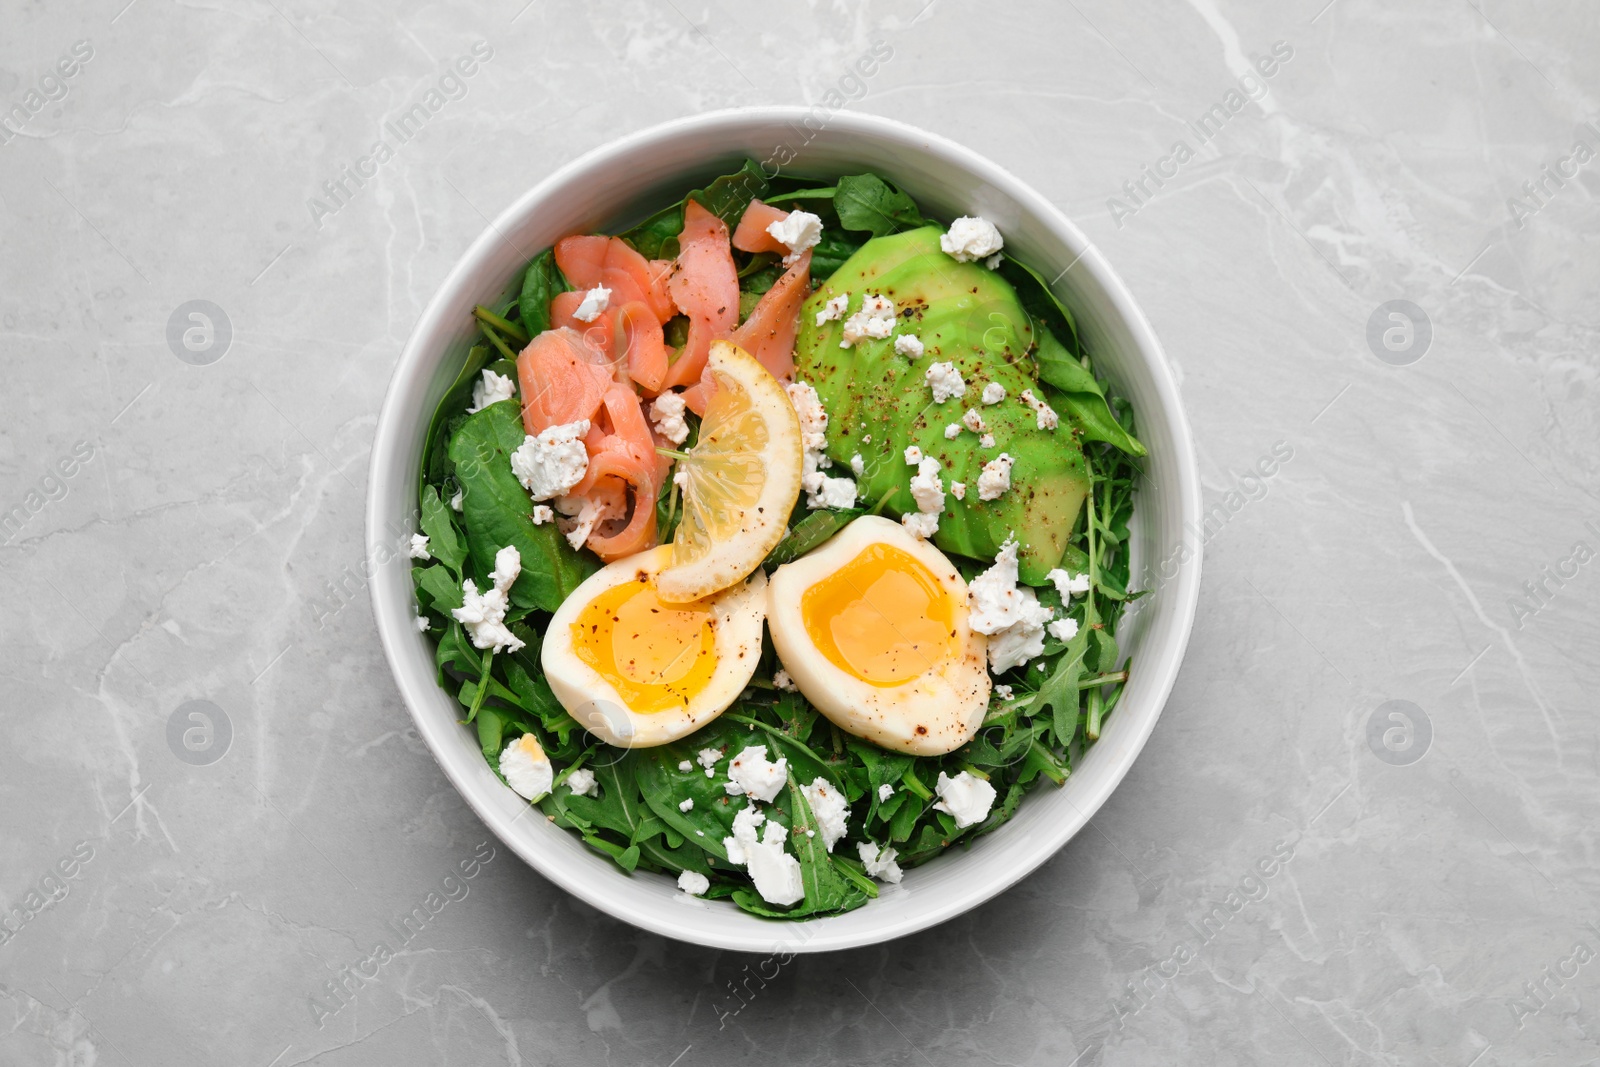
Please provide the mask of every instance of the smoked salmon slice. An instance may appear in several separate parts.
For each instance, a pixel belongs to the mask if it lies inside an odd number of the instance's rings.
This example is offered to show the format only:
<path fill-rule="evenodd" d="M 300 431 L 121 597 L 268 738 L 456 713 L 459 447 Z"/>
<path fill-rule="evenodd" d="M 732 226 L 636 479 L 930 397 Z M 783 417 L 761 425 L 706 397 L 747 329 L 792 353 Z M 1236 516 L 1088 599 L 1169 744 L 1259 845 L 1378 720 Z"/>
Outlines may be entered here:
<path fill-rule="evenodd" d="M 690 318 L 687 340 L 677 358 L 669 368 L 665 385 L 669 387 L 690 384 L 699 378 L 708 357 L 711 342 L 728 336 L 738 324 L 739 296 L 737 272 L 732 256 L 727 225 L 693 199 L 686 203 L 684 225 L 680 238 L 680 251 L 667 286 L 677 308 Z"/>
<path fill-rule="evenodd" d="M 609 247 L 611 238 L 601 235 L 574 235 L 562 239 L 554 245 L 554 254 L 557 265 L 568 284 L 579 290 L 586 290 L 601 284 L 601 277 Z"/>
<path fill-rule="evenodd" d="M 811 253 L 808 249 L 780 278 L 753 308 L 749 317 L 731 336 L 731 341 L 751 354 L 777 379 L 792 378 L 794 371 L 794 351 L 801 307 L 811 292 L 809 273 Z"/>
<path fill-rule="evenodd" d="M 732 247 L 748 253 L 762 253 L 767 252 L 786 255 L 790 250 L 766 231 L 771 224 L 786 219 L 789 213 L 753 198 L 744 212 L 732 237 Z"/>
<path fill-rule="evenodd" d="M 661 389 L 667 374 L 669 361 L 662 326 L 648 305 L 642 302 L 629 302 L 612 312 L 610 350 L 618 367 L 626 367 L 627 375 L 649 395 L 653 395 Z"/>
<path fill-rule="evenodd" d="M 556 262 L 567 282 L 578 291 L 574 294 L 560 294 L 552 300 L 552 318 L 557 304 L 577 306 L 586 291 L 596 287 L 604 287 L 611 291 L 610 305 L 615 306 L 631 302 L 643 302 L 650 308 L 659 323 L 664 323 L 678 313 L 667 285 L 673 265 L 671 261 L 653 261 L 646 258 L 622 239 L 595 235 L 567 237 L 556 243 L 555 251 Z"/>
<path fill-rule="evenodd" d="M 534 338 L 518 356 L 517 366 L 522 402 L 523 421 L 527 433 L 535 435 L 552 426 L 594 417 L 613 381 L 606 354 L 590 346 L 581 335 L 568 327 L 546 330 Z"/>

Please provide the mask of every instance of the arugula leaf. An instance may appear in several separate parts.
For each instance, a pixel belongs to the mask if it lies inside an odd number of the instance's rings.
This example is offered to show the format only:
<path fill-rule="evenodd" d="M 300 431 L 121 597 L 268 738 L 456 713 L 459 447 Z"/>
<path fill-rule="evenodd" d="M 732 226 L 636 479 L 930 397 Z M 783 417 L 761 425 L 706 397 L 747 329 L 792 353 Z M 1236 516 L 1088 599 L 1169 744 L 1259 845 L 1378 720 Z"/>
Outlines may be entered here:
<path fill-rule="evenodd" d="M 763 561 L 766 567 L 777 567 L 793 561 L 818 547 L 864 512 L 859 509 L 831 510 L 819 509 L 808 513 L 790 529 Z"/>
<path fill-rule="evenodd" d="M 809 914 L 850 910 L 865 903 L 867 895 L 840 875 L 825 847 L 813 813 L 795 777 L 791 773 L 788 789 L 790 824 L 789 843 L 800 865 L 805 897 L 791 914 Z"/>
<path fill-rule="evenodd" d="M 457 578 L 443 565 L 435 564 L 424 568 L 419 567 L 413 568 L 414 583 L 418 590 L 428 595 L 432 607 L 443 615 L 463 605 L 463 591 Z"/>
<path fill-rule="evenodd" d="M 925 223 L 912 199 L 877 176 L 871 173 L 840 178 L 833 201 L 841 225 L 848 230 L 865 231 L 876 237 L 921 226 Z"/>
<path fill-rule="evenodd" d="M 422 490 L 420 502 L 420 526 L 429 539 L 429 552 L 459 579 L 467 553 L 466 545 L 456 530 L 452 512 L 442 500 L 436 488 L 430 484 Z M 455 606 L 459 606 L 459 596 Z"/>
<path fill-rule="evenodd" d="M 450 455 L 463 488 L 463 515 L 471 558 L 486 582 L 499 548 L 513 544 L 521 554 L 522 570 L 509 595 L 512 603 L 553 613 L 582 580 L 599 568 L 592 554 L 571 551 L 554 524 L 533 525 L 530 498 L 511 470 L 508 452 L 524 439 L 518 406 L 514 399 L 490 405 L 467 419 L 450 443 Z"/>
<path fill-rule="evenodd" d="M 525 272 L 518 302 L 521 322 L 529 337 L 534 337 L 550 328 L 549 308 L 551 299 L 557 294 L 570 290 L 569 285 L 557 266 L 551 249 L 542 253 L 531 262 Z"/>

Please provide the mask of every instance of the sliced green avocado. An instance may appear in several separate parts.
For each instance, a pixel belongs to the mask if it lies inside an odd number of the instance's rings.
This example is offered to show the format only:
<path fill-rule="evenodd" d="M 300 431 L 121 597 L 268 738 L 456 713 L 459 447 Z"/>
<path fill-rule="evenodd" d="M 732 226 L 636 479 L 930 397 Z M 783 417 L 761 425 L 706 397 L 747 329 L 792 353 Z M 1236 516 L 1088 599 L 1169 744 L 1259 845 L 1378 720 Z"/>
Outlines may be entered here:
<path fill-rule="evenodd" d="M 897 514 L 917 510 L 908 485 L 916 467 L 904 463 L 903 452 L 912 444 L 941 462 L 947 498 L 934 543 L 943 550 L 977 558 L 992 558 L 1011 535 L 1019 541 L 1019 574 L 1025 582 L 1044 585 L 1046 573 L 1060 563 L 1090 486 L 1082 450 L 1067 418 L 1054 430 L 1039 430 L 1034 410 L 1019 397 L 1025 388 L 1042 397 L 1029 354 L 1039 336 L 1009 282 L 978 263 L 959 263 L 939 249 L 940 228 L 931 226 L 870 240 L 809 298 L 802 311 L 796 347 L 797 377 L 813 385 L 830 416 L 827 453 L 838 465 L 849 468 L 853 456 L 861 455 L 864 471 L 857 479 L 860 505 L 871 509 L 883 501 Z M 899 313 L 893 335 L 841 347 L 843 320 L 858 310 L 869 292 L 892 299 Z M 1012 488 L 994 501 L 980 501 L 977 481 L 985 463 L 1004 453 L 1013 457 Z M 966 382 L 966 394 L 936 404 L 924 376 L 930 364 L 951 361 Z M 969 407 L 979 412 L 995 447 L 981 448 L 979 434 L 964 429 L 953 440 L 944 436 L 947 424 L 960 424 Z M 817 325 L 816 316 L 828 300 L 849 293 L 849 304 L 842 318 Z M 895 353 L 895 336 L 915 335 L 925 347 L 920 358 Z M 980 394 L 991 381 L 1004 386 L 1006 398 L 995 405 L 982 405 Z M 966 498 L 958 501 L 948 489 L 953 482 L 966 483 Z"/>

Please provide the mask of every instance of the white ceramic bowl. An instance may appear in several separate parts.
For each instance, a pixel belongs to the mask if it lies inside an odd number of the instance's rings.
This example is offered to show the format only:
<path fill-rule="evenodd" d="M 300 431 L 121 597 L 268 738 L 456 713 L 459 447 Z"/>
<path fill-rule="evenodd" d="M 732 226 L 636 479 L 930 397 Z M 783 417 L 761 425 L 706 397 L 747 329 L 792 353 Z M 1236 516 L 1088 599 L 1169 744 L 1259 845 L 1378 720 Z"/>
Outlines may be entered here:
<path fill-rule="evenodd" d="M 421 734 L 451 781 L 494 833 L 536 870 L 577 897 L 629 923 L 685 942 L 750 952 L 838 950 L 890 940 L 943 922 L 998 894 L 1042 864 L 1079 831 L 1121 781 L 1152 731 L 1177 674 L 1191 628 L 1200 578 L 1198 548 L 1186 531 L 1199 528 L 1200 492 L 1192 444 L 1175 381 L 1146 319 L 1102 257 L 1058 210 L 1011 174 L 958 144 L 888 119 L 840 111 L 821 123 L 803 108 L 764 107 L 714 113 L 655 127 L 619 140 L 559 170 L 509 207 L 469 248 L 429 303 L 400 358 L 379 419 L 371 462 L 366 534 L 375 559 L 388 558 L 395 531 L 415 529 L 417 471 L 428 420 L 466 356 L 476 303 L 491 303 L 516 283 L 530 256 L 570 233 L 617 232 L 748 157 L 788 172 L 826 177 L 871 170 L 896 183 L 936 216 L 980 215 L 999 225 L 1007 252 L 1050 278 L 1076 318 L 1096 366 L 1135 407 L 1139 436 L 1151 451 L 1134 517 L 1133 569 L 1159 588 L 1125 621 L 1120 641 L 1135 659 L 1133 675 L 1101 738 L 1077 764 L 1064 787 L 1039 786 L 1004 827 L 915 870 L 867 906 L 840 916 L 789 924 L 753 917 L 728 902 L 691 900 L 678 893 L 669 878 L 641 872 L 631 877 L 538 814 L 497 779 L 485 762 L 472 728 L 459 724 L 460 708 L 435 682 L 431 642 L 417 631 L 408 560 L 398 557 L 379 567 L 371 585 L 376 624 L 397 683 Z"/>

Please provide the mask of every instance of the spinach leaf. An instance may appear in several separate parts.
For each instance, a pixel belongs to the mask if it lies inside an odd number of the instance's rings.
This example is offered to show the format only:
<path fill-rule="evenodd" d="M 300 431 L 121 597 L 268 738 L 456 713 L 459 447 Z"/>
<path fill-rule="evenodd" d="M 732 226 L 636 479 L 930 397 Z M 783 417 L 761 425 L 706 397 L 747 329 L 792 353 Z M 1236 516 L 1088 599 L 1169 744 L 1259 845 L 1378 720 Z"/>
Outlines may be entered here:
<path fill-rule="evenodd" d="M 1047 394 L 1051 403 L 1059 405 L 1074 425 L 1081 429 L 1086 439 L 1105 442 L 1132 456 L 1142 457 L 1147 454 L 1145 447 L 1123 428 L 1112 415 L 1103 391 L 1094 377 L 1060 342 L 1048 329 L 1040 327 L 1035 330 L 1038 341 L 1035 357 L 1040 380 L 1057 392 Z"/>
<path fill-rule="evenodd" d="M 682 200 L 680 202 L 662 210 L 653 215 L 643 223 L 621 235 L 628 242 L 647 259 L 665 259 L 675 257 L 678 251 L 678 236 L 681 232 L 683 224 Z"/>
<path fill-rule="evenodd" d="M 757 161 L 747 159 L 738 171 L 715 179 L 702 189 L 692 191 L 687 195 L 718 217 L 732 229 L 736 226 L 752 199 L 765 197 L 771 185 Z"/>
<path fill-rule="evenodd" d="M 768 555 L 764 563 L 768 567 L 777 567 L 793 561 L 818 547 L 864 512 L 858 509 L 840 510 L 817 510 L 809 512 L 789 530 Z"/>
<path fill-rule="evenodd" d="M 841 225 L 846 229 L 867 232 L 876 237 L 925 225 L 913 199 L 871 173 L 840 178 L 833 201 Z"/>
<path fill-rule="evenodd" d="M 550 328 L 549 308 L 551 299 L 556 295 L 571 289 L 555 263 L 552 249 L 542 253 L 530 263 L 525 273 L 518 303 L 522 325 L 529 337 L 534 337 Z"/>
<path fill-rule="evenodd" d="M 531 515 L 532 501 L 510 468 L 508 453 L 525 437 L 516 400 L 508 400 L 488 406 L 467 419 L 450 443 L 450 454 L 463 489 L 463 515 L 471 557 L 480 575 L 487 576 L 493 569 L 497 550 L 513 544 L 521 554 L 522 572 L 511 590 L 511 603 L 553 613 L 582 580 L 599 567 L 590 553 L 571 551 L 554 524 L 533 525 Z"/>
<path fill-rule="evenodd" d="M 423 468 L 420 481 L 425 484 L 443 485 L 452 474 L 446 448 L 449 438 L 453 435 L 460 416 L 455 414 L 468 405 L 474 383 L 478 380 L 481 371 L 491 360 L 490 346 L 480 344 L 471 347 L 460 371 L 442 399 L 431 420 L 422 454 Z"/>

